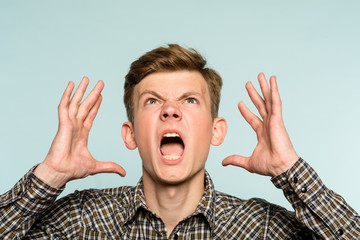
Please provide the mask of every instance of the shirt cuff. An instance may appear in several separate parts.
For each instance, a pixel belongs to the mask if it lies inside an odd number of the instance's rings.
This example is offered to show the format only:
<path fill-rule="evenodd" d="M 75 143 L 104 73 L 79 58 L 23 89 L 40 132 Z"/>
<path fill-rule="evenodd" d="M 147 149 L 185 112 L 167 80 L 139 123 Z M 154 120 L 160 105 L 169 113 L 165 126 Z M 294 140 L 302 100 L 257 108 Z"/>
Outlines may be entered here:
<path fill-rule="evenodd" d="M 36 164 L 29 172 L 29 176 L 28 177 L 29 181 L 27 181 L 30 186 L 28 189 L 33 189 L 33 190 L 37 197 L 42 198 L 51 198 L 51 199 L 55 197 L 55 198 L 59 196 L 65 188 L 65 185 L 60 188 L 55 188 L 49 185 L 43 181 L 34 174 L 34 171 L 37 166 Z"/>
<path fill-rule="evenodd" d="M 287 171 L 271 179 L 271 180 L 276 187 L 283 190 L 285 196 L 295 209 L 304 203 L 307 204 L 310 202 L 325 190 L 325 187 L 321 180 L 315 171 L 306 161 L 301 158 L 299 158 L 297 162 Z"/>
<path fill-rule="evenodd" d="M 64 190 L 65 186 L 58 189 L 54 188 L 47 184 L 37 177 L 35 175 L 33 172 L 37 165 L 36 165 L 19 180 L 11 190 L 0 196 L 0 207 L 6 206 L 21 199 L 28 204 L 24 204 L 24 210 L 32 211 L 42 207 L 56 200 L 56 199 L 61 193 Z M 30 208 L 29 204 L 34 206 L 39 205 L 33 209 Z"/>

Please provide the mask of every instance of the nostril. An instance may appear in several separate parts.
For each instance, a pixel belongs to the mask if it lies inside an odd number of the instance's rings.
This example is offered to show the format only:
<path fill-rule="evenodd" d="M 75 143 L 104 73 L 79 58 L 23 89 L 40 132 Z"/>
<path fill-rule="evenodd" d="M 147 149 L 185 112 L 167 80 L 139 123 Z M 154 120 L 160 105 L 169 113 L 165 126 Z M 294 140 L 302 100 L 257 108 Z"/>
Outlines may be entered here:
<path fill-rule="evenodd" d="M 176 119 L 180 118 L 180 115 L 179 114 L 175 114 L 175 113 L 171 115 L 172 117 Z M 169 117 L 169 114 L 165 113 L 162 115 L 164 119 L 165 119 Z"/>
<path fill-rule="evenodd" d="M 182 115 L 180 110 L 175 104 L 169 103 L 164 105 L 161 111 L 161 117 L 163 120 L 171 118 L 171 119 L 175 119 L 177 120 L 181 119 Z"/>

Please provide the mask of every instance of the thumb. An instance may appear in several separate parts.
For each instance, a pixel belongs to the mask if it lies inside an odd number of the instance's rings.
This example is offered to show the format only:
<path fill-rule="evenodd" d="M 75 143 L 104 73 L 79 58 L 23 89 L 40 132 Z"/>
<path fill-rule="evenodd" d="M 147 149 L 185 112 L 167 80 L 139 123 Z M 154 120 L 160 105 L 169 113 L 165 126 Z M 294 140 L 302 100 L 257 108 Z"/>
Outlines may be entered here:
<path fill-rule="evenodd" d="M 222 161 L 222 165 L 225 166 L 231 165 L 240 167 L 246 169 L 248 169 L 248 165 L 249 157 L 246 157 L 238 155 L 232 155 L 227 157 Z"/>
<path fill-rule="evenodd" d="M 92 175 L 100 173 L 116 173 L 123 177 L 126 175 L 126 171 L 119 165 L 113 162 L 106 162 L 96 161 L 96 165 L 94 171 L 90 174 Z"/>

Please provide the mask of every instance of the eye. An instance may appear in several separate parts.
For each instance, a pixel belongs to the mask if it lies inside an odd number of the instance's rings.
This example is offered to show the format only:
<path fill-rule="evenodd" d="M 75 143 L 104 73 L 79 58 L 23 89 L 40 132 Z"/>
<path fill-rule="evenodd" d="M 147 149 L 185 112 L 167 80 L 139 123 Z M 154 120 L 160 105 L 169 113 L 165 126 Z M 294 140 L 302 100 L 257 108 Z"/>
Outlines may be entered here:
<path fill-rule="evenodd" d="M 198 101 L 194 98 L 188 98 L 184 101 L 187 103 L 192 104 L 196 104 L 197 102 Z"/>
<path fill-rule="evenodd" d="M 146 103 L 147 104 L 151 105 L 152 104 L 157 104 L 158 102 L 156 99 L 152 98 L 151 98 L 147 100 Z"/>

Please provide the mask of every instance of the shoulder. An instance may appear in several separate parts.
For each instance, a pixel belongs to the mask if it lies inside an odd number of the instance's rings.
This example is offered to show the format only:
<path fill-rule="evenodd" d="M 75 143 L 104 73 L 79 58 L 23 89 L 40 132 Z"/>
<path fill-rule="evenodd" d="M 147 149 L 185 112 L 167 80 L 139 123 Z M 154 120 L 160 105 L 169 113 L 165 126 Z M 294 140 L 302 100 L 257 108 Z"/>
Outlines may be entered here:
<path fill-rule="evenodd" d="M 110 215 L 117 214 L 124 217 L 134 197 L 134 193 L 135 187 L 123 186 L 118 188 L 100 189 L 92 189 L 77 191 L 62 198 L 56 201 L 53 206 L 50 206 L 47 212 L 48 217 L 52 219 L 62 219 L 66 216 L 72 216 L 72 218 L 84 221 L 86 218 L 88 222 L 90 222 L 97 219 L 94 218 L 106 218 Z"/>
<path fill-rule="evenodd" d="M 263 199 L 259 198 L 253 198 L 245 200 L 223 193 L 216 191 L 215 211 L 216 213 L 216 227 L 215 232 L 220 236 L 242 236 L 248 238 L 256 239 L 266 237 L 277 239 L 297 239 L 295 236 L 300 233 L 305 229 L 307 234 L 308 232 L 302 224 L 297 221 L 294 213 L 278 205 L 270 203 Z"/>
<path fill-rule="evenodd" d="M 103 232 L 111 236 L 112 229 L 122 229 L 122 224 L 127 218 L 128 214 L 134 195 L 135 187 L 124 186 L 124 187 L 105 189 L 93 189 L 77 191 L 58 200 L 47 208 L 39 217 L 35 227 L 33 228 L 42 228 L 47 227 L 55 232 L 60 232 L 67 236 L 72 236 L 72 234 L 86 233 L 91 232 Z"/>
<path fill-rule="evenodd" d="M 218 191 L 215 191 L 215 195 L 216 195 L 215 199 L 215 203 L 218 207 L 226 209 L 253 209 L 251 208 L 260 209 L 268 209 L 274 207 L 278 207 L 275 205 L 270 203 L 263 199 L 259 198 L 252 198 L 247 200 L 241 199 L 237 197 Z"/>
<path fill-rule="evenodd" d="M 66 201 L 73 201 L 77 202 L 82 205 L 95 204 L 100 204 L 115 203 L 119 204 L 127 202 L 131 202 L 134 197 L 135 187 L 127 186 L 117 187 L 119 188 L 96 189 L 89 189 L 80 191 L 76 191 L 73 193 L 63 198 Z"/>
<path fill-rule="evenodd" d="M 108 209 L 126 205 L 131 202 L 134 197 L 134 191 L 135 187 L 125 186 L 121 186 L 123 187 L 104 189 L 89 189 L 85 190 L 77 191 L 61 198 L 54 203 L 50 208 L 52 213 L 61 212 L 75 212 L 79 213 L 84 211 L 87 212 L 87 209 L 103 209 L 104 207 L 108 208 Z"/>
<path fill-rule="evenodd" d="M 294 212 L 288 210 L 283 207 L 270 203 L 264 199 L 258 198 L 253 198 L 245 200 L 231 195 L 216 191 L 215 203 L 216 213 L 220 215 L 224 215 L 227 217 L 232 217 L 236 216 L 236 218 L 252 219 L 255 218 L 259 220 L 267 221 L 277 219 L 286 220 L 295 219 L 295 215 Z"/>

